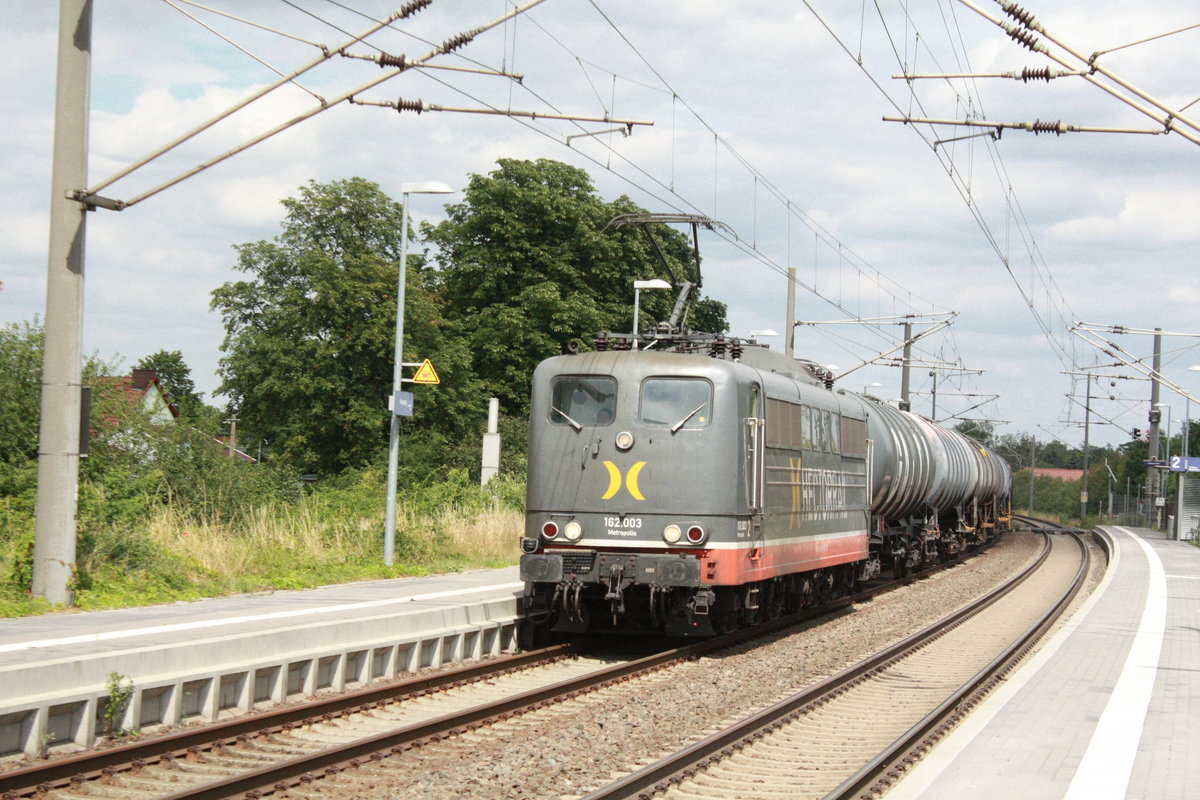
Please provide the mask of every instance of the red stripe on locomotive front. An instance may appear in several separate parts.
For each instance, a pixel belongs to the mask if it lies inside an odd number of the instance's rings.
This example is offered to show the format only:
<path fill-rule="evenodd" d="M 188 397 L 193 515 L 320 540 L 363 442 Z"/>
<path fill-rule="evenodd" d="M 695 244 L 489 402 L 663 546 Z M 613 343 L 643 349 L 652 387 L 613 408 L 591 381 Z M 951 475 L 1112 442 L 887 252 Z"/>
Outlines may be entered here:
<path fill-rule="evenodd" d="M 864 533 L 757 546 L 747 544 L 741 548 L 729 550 L 724 549 L 707 551 L 702 559 L 704 563 L 703 581 L 711 585 L 736 585 L 803 571 L 813 570 L 866 559 L 868 554 L 869 535 Z"/>

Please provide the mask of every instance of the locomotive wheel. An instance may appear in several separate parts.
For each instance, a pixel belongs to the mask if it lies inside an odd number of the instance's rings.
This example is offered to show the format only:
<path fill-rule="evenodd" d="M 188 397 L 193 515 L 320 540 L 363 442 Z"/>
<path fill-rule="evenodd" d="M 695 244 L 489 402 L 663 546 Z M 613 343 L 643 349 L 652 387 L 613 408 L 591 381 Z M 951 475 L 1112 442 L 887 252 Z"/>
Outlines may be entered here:
<path fill-rule="evenodd" d="M 717 598 L 712 611 L 714 629 L 720 634 L 729 633 L 737 629 L 738 625 L 740 599 L 737 591 L 731 587 L 719 587 L 715 589 Z"/>
<path fill-rule="evenodd" d="M 543 648 L 550 644 L 551 622 L 533 623 L 526 619 L 519 623 L 517 629 L 517 644 L 523 651 L 530 651 Z"/>

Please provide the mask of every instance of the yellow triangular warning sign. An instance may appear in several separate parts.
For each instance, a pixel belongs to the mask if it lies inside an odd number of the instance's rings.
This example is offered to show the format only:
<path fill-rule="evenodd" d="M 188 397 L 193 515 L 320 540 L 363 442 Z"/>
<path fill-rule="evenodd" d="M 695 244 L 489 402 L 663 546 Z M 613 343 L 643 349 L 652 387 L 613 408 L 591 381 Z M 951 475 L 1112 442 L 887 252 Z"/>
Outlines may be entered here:
<path fill-rule="evenodd" d="M 412 379 L 412 383 L 427 384 L 440 384 L 440 379 L 430 360 L 425 358 L 418 368 L 416 373 Z"/>

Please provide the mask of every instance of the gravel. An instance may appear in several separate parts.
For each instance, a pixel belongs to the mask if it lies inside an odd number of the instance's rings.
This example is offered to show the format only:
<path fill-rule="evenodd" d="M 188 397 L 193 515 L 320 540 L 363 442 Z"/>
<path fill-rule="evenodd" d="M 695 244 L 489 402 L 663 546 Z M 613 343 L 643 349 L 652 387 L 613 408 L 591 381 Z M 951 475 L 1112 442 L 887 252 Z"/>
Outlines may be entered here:
<path fill-rule="evenodd" d="M 819 681 L 937 620 L 1005 580 L 1040 552 L 1040 537 L 1020 532 L 1006 535 L 995 547 L 959 566 L 783 636 L 763 638 L 726 652 L 614 686 L 456 739 L 429 745 L 383 761 L 384 767 L 349 771 L 335 780 L 322 780 L 313 788 L 321 797 L 467 799 L 577 797 Z"/>

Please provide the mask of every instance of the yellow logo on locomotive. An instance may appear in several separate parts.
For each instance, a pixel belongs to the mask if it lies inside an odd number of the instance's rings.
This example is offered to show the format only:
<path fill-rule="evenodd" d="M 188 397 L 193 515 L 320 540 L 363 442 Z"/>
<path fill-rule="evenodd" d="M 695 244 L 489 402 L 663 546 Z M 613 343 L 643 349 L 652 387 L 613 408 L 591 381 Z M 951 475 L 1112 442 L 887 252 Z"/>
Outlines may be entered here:
<path fill-rule="evenodd" d="M 641 501 L 646 500 L 640 490 L 638 483 L 639 474 L 647 462 L 639 461 L 632 466 L 625 477 L 624 482 L 631 496 L 635 499 Z M 613 498 L 620 489 L 622 482 L 622 476 L 620 468 L 611 461 L 602 462 L 609 472 L 609 486 L 601 498 L 607 500 Z"/>

